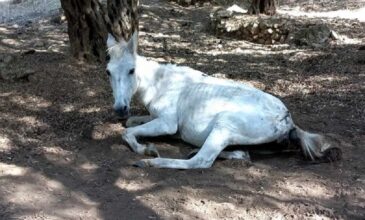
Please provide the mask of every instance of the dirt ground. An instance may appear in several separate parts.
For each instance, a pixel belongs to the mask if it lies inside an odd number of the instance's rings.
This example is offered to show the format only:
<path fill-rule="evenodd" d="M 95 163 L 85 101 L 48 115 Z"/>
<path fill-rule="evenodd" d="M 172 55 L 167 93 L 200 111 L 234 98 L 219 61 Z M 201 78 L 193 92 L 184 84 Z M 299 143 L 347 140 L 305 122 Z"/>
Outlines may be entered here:
<path fill-rule="evenodd" d="M 66 24 L 52 23 L 50 17 L 20 25 L 0 23 L 0 70 L 2 75 L 20 76 L 12 80 L 0 79 L 0 219 L 219 219 L 365 219 L 365 148 L 365 51 L 365 24 L 355 20 L 324 19 L 335 31 L 348 37 L 353 43 L 335 43 L 322 48 L 298 48 L 286 45 L 276 46 L 259 45 L 227 38 L 216 38 L 207 26 L 213 6 L 183 8 L 171 2 L 161 0 L 143 1 L 140 28 L 140 53 L 157 61 L 187 65 L 218 77 L 228 78 L 252 84 L 279 97 L 286 103 L 298 125 L 307 130 L 326 133 L 337 141 L 343 152 L 343 161 L 332 163 L 312 164 L 304 161 L 299 152 L 287 152 L 264 156 L 252 154 L 252 165 L 232 160 L 217 160 L 212 168 L 203 170 L 167 170 L 136 168 L 130 165 L 143 157 L 132 152 L 121 142 L 120 133 L 124 128 L 112 111 L 112 94 L 103 66 L 77 62 L 69 57 Z M 192 147 L 168 137 L 142 141 L 155 143 L 163 156 L 183 159 Z M 145 110 L 136 103 L 132 108 L 133 114 L 142 114 Z"/>

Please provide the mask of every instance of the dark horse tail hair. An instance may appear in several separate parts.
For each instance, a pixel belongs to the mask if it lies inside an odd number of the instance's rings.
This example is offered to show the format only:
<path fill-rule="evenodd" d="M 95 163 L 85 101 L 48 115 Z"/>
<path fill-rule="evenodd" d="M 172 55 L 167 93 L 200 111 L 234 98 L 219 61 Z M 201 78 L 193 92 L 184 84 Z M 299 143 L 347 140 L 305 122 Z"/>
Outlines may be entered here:
<path fill-rule="evenodd" d="M 339 160 L 342 158 L 342 151 L 338 147 L 333 145 L 325 136 L 319 134 L 313 133 L 308 132 L 303 130 L 296 125 L 289 133 L 289 139 L 293 142 L 300 146 L 305 157 L 306 158 L 313 161 L 322 161 L 327 162 Z"/>

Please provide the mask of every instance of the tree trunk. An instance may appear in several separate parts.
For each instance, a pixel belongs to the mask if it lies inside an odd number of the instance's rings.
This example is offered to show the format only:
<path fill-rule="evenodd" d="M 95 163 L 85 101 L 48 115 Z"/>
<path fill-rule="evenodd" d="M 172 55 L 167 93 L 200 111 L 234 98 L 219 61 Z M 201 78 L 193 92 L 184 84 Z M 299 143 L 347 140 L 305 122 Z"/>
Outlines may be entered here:
<path fill-rule="evenodd" d="M 248 12 L 250 14 L 260 14 L 272 15 L 276 14 L 276 0 L 252 0 L 251 6 L 249 7 Z"/>
<path fill-rule="evenodd" d="M 61 0 L 62 9 L 64 9 L 66 18 L 68 22 L 68 31 L 71 47 L 71 51 L 74 57 L 81 60 L 88 60 L 86 61 L 95 60 L 102 61 L 105 57 L 106 46 L 105 45 L 107 34 L 105 15 L 105 10 L 99 0 Z"/>
<path fill-rule="evenodd" d="M 61 5 L 65 12 L 65 14 L 68 24 L 68 33 L 71 47 L 71 51 L 74 57 L 81 60 L 94 61 L 94 60 L 104 62 L 106 55 L 106 40 L 108 31 L 118 39 L 122 38 L 128 39 L 135 30 L 138 30 L 138 13 L 137 8 L 138 4 L 138 0 L 108 0 L 106 9 L 100 0 L 61 0 Z"/>
<path fill-rule="evenodd" d="M 107 0 L 107 7 L 109 18 L 108 29 L 117 40 L 122 38 L 126 40 L 130 38 L 134 31 L 138 30 L 138 6 L 139 0 Z"/>

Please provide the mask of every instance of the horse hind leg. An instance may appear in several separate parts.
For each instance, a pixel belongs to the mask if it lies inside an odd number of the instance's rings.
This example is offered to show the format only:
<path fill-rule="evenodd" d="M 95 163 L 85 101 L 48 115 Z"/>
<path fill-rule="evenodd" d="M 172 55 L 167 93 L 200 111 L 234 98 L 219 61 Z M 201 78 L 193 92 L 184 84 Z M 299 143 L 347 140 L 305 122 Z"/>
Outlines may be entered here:
<path fill-rule="evenodd" d="M 237 159 L 246 161 L 250 161 L 250 156 L 248 152 L 249 151 L 234 150 L 236 151 L 223 151 L 219 154 L 218 158 L 225 159 Z"/>
<path fill-rule="evenodd" d="M 218 156 L 219 159 L 235 159 L 239 160 L 248 161 L 248 162 L 251 160 L 248 151 L 236 150 L 234 151 L 222 151 Z M 193 150 L 188 154 L 187 158 L 189 159 L 191 158 L 198 153 L 199 149 L 198 148 Z"/>

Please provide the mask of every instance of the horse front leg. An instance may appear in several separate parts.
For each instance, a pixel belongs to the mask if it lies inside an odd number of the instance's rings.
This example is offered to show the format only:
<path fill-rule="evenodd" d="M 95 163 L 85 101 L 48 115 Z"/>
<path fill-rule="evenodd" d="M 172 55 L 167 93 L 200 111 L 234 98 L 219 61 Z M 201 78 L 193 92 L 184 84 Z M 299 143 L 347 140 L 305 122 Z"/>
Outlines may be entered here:
<path fill-rule="evenodd" d="M 134 164 L 135 166 L 142 167 L 170 168 L 175 169 L 188 169 L 203 168 L 207 168 L 211 167 L 215 160 L 222 151 L 227 146 L 232 143 L 232 136 L 230 130 L 225 128 L 219 127 L 215 127 L 211 132 L 203 145 L 196 155 L 189 159 L 171 159 L 165 158 L 145 159 L 141 160 Z"/>
<path fill-rule="evenodd" d="M 143 116 L 133 116 L 129 118 L 128 119 L 126 122 L 126 127 L 133 127 L 144 124 L 154 119 L 153 118 L 151 115 L 145 115 Z"/>
<path fill-rule="evenodd" d="M 128 128 L 124 131 L 122 135 L 122 139 L 127 142 L 134 152 L 144 155 L 159 157 L 159 154 L 156 148 L 151 144 L 147 146 L 138 143 L 136 137 L 140 136 L 149 137 L 174 134 L 177 132 L 177 123 L 173 120 L 166 118 L 156 118 L 144 124 L 133 127 Z"/>

